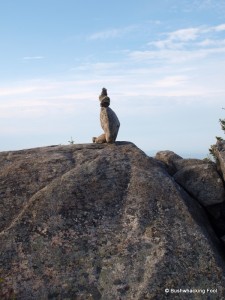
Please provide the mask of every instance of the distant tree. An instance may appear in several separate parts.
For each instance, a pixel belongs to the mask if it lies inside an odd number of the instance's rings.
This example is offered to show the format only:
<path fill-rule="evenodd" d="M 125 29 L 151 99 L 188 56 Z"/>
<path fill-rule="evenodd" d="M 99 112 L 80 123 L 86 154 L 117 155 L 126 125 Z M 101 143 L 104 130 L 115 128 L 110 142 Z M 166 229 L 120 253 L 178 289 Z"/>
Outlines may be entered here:
<path fill-rule="evenodd" d="M 220 124 L 223 131 L 225 132 L 225 119 L 219 119 Z"/>
<path fill-rule="evenodd" d="M 217 157 L 216 159 L 215 152 L 215 145 L 211 145 L 209 149 L 209 153 L 210 153 L 207 159 L 213 159 L 211 160 L 216 161 Z M 219 122 L 222 130 L 225 132 L 225 119 L 219 119 Z M 224 139 L 222 137 L 216 136 L 217 141 L 223 141 Z M 225 108 L 221 108 L 224 109 L 225 109 Z"/>

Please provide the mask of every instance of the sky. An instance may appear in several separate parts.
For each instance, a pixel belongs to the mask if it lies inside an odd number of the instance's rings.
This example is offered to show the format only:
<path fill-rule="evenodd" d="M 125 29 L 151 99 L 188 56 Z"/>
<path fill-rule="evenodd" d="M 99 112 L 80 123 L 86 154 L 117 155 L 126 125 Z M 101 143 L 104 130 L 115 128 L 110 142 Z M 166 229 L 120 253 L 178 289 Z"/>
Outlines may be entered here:
<path fill-rule="evenodd" d="M 117 140 L 133 142 L 146 153 L 153 153 L 163 150 L 171 150 L 184 157 L 207 156 L 209 147 L 216 142 L 215 136 L 224 136 L 218 120 L 225 117 L 225 83 L 225 0 L 219 0 L 107 0 L 0 0 L 0 151 L 7 151 L 61 144 L 66 145 L 73 141 L 78 144 L 92 142 L 92 137 L 102 134 L 99 117 L 100 109 L 98 97 L 103 87 L 107 88 L 111 103 L 111 108 L 116 112 L 121 124 Z"/>

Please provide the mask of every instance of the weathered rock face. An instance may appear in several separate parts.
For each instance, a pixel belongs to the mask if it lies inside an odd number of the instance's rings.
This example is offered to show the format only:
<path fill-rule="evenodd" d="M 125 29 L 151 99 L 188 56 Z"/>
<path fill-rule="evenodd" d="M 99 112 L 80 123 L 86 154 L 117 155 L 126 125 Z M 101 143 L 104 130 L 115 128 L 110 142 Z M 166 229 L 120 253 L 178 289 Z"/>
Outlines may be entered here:
<path fill-rule="evenodd" d="M 156 299 L 168 299 L 164 289 L 206 289 L 217 289 L 216 294 L 206 294 L 211 299 L 224 299 L 224 260 L 220 254 L 218 241 L 214 236 L 202 207 L 180 187 L 157 160 L 148 157 L 133 144 L 124 142 L 118 142 L 114 144 L 95 144 L 60 146 L 42 148 L 12 152 L 0 152 L 0 209 L 1 213 L 0 252 L 0 299 L 69 299 L 125 299 L 129 300 Z M 189 294 L 182 294 L 182 299 L 201 299 L 201 292 Z M 172 294 L 173 299 L 181 299 L 181 294 Z"/>
<path fill-rule="evenodd" d="M 169 174 L 173 175 L 177 170 L 177 164 L 178 162 L 183 160 L 183 158 L 172 151 L 167 150 L 165 151 L 161 151 L 157 153 L 156 154 L 155 158 L 160 161 L 164 163 L 166 167 Z"/>
<path fill-rule="evenodd" d="M 166 164 L 166 167 L 168 171 L 181 186 L 205 207 L 216 204 L 221 203 L 225 201 L 225 196 L 224 185 L 221 177 L 217 171 L 216 166 L 214 163 L 196 159 L 184 159 L 179 156 L 171 151 L 161 151 L 156 154 L 156 158 Z"/>
<path fill-rule="evenodd" d="M 183 168 L 174 175 L 174 179 L 183 187 L 195 198 L 204 206 L 212 205 L 224 202 L 225 198 L 225 193 L 223 184 L 222 180 L 218 174 L 216 170 L 214 165 L 210 163 L 205 163 L 207 164 L 189 166 Z"/>

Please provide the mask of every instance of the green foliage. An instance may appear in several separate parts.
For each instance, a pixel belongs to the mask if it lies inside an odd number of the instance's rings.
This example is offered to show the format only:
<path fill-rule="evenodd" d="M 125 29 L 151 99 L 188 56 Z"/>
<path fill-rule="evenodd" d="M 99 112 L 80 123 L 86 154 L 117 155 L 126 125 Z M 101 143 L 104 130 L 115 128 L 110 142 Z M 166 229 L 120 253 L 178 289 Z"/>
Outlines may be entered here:
<path fill-rule="evenodd" d="M 219 119 L 220 124 L 223 131 L 225 131 L 225 119 Z"/>
<path fill-rule="evenodd" d="M 217 160 L 215 153 L 215 149 L 216 145 L 211 145 L 209 149 L 209 154 L 207 158 L 204 159 L 208 161 L 212 161 L 216 162 Z M 219 119 L 219 122 L 221 126 L 221 128 L 225 133 L 225 119 Z M 222 142 L 225 140 L 221 137 L 216 136 L 217 142 Z"/>
<path fill-rule="evenodd" d="M 217 159 L 215 155 L 215 145 L 211 145 L 209 149 L 209 154 L 206 159 L 211 161 L 216 162 L 216 158 Z"/>

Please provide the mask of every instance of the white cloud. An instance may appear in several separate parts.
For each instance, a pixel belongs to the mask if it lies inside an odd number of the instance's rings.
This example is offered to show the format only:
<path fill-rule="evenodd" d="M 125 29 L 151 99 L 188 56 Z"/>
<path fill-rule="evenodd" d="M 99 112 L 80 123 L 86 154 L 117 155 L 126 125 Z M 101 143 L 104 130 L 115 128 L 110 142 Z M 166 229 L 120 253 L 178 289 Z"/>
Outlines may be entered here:
<path fill-rule="evenodd" d="M 188 83 L 188 77 L 186 76 L 182 76 L 178 75 L 180 76 L 168 76 L 155 82 L 153 85 L 155 86 L 153 87 L 164 88 L 169 88 L 173 87 L 182 86 Z"/>
<path fill-rule="evenodd" d="M 212 40 L 214 39 L 207 39 L 203 40 L 196 45 L 198 45 L 202 47 L 215 46 L 213 47 L 218 46 L 216 47 L 224 46 L 225 44 L 225 39 L 220 40 L 218 39 Z"/>
<path fill-rule="evenodd" d="M 101 39 L 105 39 L 118 37 L 121 33 L 120 30 L 116 29 L 112 29 L 108 30 L 94 33 L 88 38 L 92 40 Z"/>
<path fill-rule="evenodd" d="M 156 62 L 162 61 L 166 61 L 170 63 L 178 63 L 186 61 L 192 59 L 197 56 L 197 58 L 202 57 L 202 53 L 189 53 L 188 51 L 170 50 L 166 49 L 168 50 L 158 50 L 154 51 L 150 50 L 142 51 L 134 51 L 130 52 L 129 57 L 133 60 L 137 62 L 142 62 L 144 61 L 149 62 L 153 61 Z"/>
<path fill-rule="evenodd" d="M 175 42 L 169 39 L 165 39 L 165 40 L 154 41 L 147 44 L 150 46 L 153 46 L 159 49 L 179 49 L 183 48 L 184 43 L 178 42 L 180 43 L 173 43 Z"/>
<path fill-rule="evenodd" d="M 108 71 L 117 68 L 119 65 L 119 63 L 113 62 L 99 62 L 95 63 L 86 63 L 81 65 L 77 67 L 71 68 L 71 71 L 86 71 L 90 70 L 95 71 Z"/>
<path fill-rule="evenodd" d="M 87 38 L 90 40 L 109 39 L 111 39 L 121 37 L 130 32 L 131 32 L 137 28 L 137 26 L 133 25 L 134 26 L 129 26 L 121 28 L 114 28 L 94 33 Z"/>
<path fill-rule="evenodd" d="M 214 15 L 218 15 L 222 17 L 223 17 L 225 10 L 225 4 L 224 0 L 183 0 L 179 2 L 185 12 L 194 12 L 198 11 L 203 14 L 204 13 L 208 11 L 214 12 L 213 13 Z"/>
<path fill-rule="evenodd" d="M 201 29 L 199 28 L 187 28 L 185 29 L 180 29 L 166 34 L 167 36 L 167 38 L 165 39 L 154 41 L 149 42 L 148 44 L 149 46 L 153 46 L 159 49 L 180 49 L 184 47 L 187 43 L 187 42 L 194 41 L 196 40 L 201 32 Z"/>
<path fill-rule="evenodd" d="M 36 90 L 36 87 L 32 87 L 28 86 L 24 87 L 15 87 L 11 86 L 13 87 L 0 88 L 0 97 L 13 95 L 17 95 L 30 93 Z"/>
<path fill-rule="evenodd" d="M 150 49 L 146 49 L 141 51 L 131 51 L 128 55 L 132 60 L 141 62 L 146 61 L 150 62 L 157 61 L 157 62 L 180 63 L 195 61 L 197 59 L 201 59 L 218 54 L 225 54 L 225 39 L 218 33 L 225 30 L 225 24 L 221 24 L 216 26 L 203 26 L 180 29 L 170 32 L 166 33 L 167 38 L 149 42 Z"/>
<path fill-rule="evenodd" d="M 136 63 L 140 63 L 147 62 L 145 63 L 171 64 L 173 65 L 187 63 L 196 63 L 211 56 L 220 55 L 224 55 L 225 53 L 225 47 L 220 46 L 222 47 L 217 47 L 204 49 L 186 50 L 175 50 L 171 49 L 159 50 L 134 51 L 130 51 L 129 58 Z"/>
<path fill-rule="evenodd" d="M 206 38 L 208 39 L 205 39 L 197 44 L 200 46 L 205 47 L 209 46 L 213 46 L 217 43 L 213 40 L 211 39 Z"/>
<path fill-rule="evenodd" d="M 52 90 L 58 87 L 62 83 L 58 82 L 53 82 L 41 80 L 29 80 L 31 81 L 27 81 L 14 83 L 12 85 L 3 87 L 0 86 L 0 98 L 2 97 L 19 96 L 24 96 L 28 94 L 44 92 L 46 93 L 47 90 Z"/>
<path fill-rule="evenodd" d="M 220 24 L 222 25 L 215 26 L 214 29 L 216 31 L 225 31 L 225 24 Z"/>
<path fill-rule="evenodd" d="M 196 39 L 201 31 L 201 29 L 199 28 L 185 28 L 187 29 L 182 29 L 174 31 L 168 34 L 168 39 L 174 41 L 184 41 L 182 42 L 192 41 Z"/>
<path fill-rule="evenodd" d="M 216 32 L 218 33 L 225 30 L 225 24 L 221 24 L 217 26 L 207 26 L 195 27 L 180 29 L 165 34 L 168 36 L 164 39 L 149 42 L 148 45 L 151 46 L 155 47 L 159 49 L 173 49 L 173 50 L 185 48 L 187 46 L 194 46 L 198 45 L 205 46 L 209 46 L 209 44 L 213 44 L 213 40 L 215 40 L 215 37 L 210 38 L 210 35 Z M 202 38 L 205 42 L 202 41 L 202 45 L 200 41 Z M 217 45 L 219 45 L 218 40 L 217 39 Z M 216 43 L 214 43 L 215 46 L 216 44 Z"/>
<path fill-rule="evenodd" d="M 42 56 L 25 56 L 24 58 L 23 56 L 23 60 L 40 60 L 45 58 Z"/>

